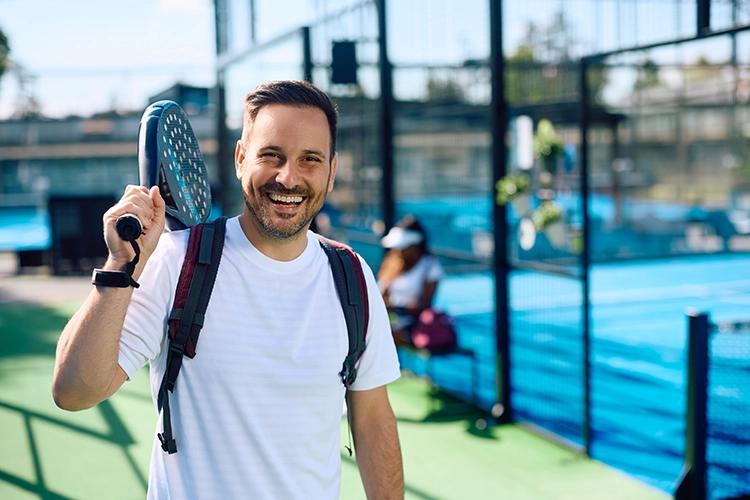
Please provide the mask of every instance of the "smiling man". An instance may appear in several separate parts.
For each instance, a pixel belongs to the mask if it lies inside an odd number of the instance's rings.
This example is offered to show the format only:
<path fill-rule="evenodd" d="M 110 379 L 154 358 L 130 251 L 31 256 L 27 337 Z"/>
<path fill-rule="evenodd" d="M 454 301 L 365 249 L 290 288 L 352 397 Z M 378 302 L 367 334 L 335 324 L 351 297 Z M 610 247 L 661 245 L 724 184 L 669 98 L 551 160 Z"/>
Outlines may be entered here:
<path fill-rule="evenodd" d="M 401 456 L 395 421 L 385 386 L 400 374 L 385 307 L 370 268 L 362 261 L 370 304 L 366 349 L 358 362 L 356 379 L 346 392 L 338 374 L 349 347 L 347 329 L 326 254 L 308 227 L 333 187 L 336 170 L 336 108 L 328 96 L 307 82 L 281 81 L 261 85 L 246 97 L 243 133 L 235 152 L 236 173 L 245 197 L 243 214 L 228 220 L 223 254 L 195 359 L 184 359 L 177 388 L 170 398 L 171 418 L 179 453 L 167 454 L 154 439 L 148 497 L 154 499 L 183 498 L 336 499 L 340 491 L 340 428 L 342 401 L 347 399 L 358 464 L 368 498 L 404 498 Z M 110 254 L 103 269 L 122 270 L 132 258 L 130 246 L 116 236 L 115 222 L 120 215 L 131 212 L 140 218 L 147 232 L 138 239 L 142 256 L 132 276 L 142 285 L 138 289 L 97 286 L 63 331 L 58 347 L 52 392 L 59 407 L 71 410 L 90 408 L 111 395 L 142 367 L 150 362 L 153 398 L 157 400 L 168 350 L 165 328 L 187 244 L 188 230 L 163 234 L 165 208 L 158 190 L 129 186 L 120 202 L 104 215 L 104 231 Z"/>

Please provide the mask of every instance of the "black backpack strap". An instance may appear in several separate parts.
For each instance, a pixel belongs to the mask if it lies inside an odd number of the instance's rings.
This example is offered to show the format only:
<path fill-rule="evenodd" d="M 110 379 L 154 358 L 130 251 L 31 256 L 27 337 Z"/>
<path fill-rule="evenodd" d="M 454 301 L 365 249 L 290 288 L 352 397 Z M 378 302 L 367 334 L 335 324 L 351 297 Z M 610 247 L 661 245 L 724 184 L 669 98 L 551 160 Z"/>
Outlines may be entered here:
<path fill-rule="evenodd" d="M 178 282 L 173 309 L 169 318 L 169 350 L 167 354 L 166 368 L 157 399 L 158 407 L 163 412 L 163 433 L 158 434 L 163 450 L 170 454 L 177 452 L 176 443 L 173 437 L 169 404 L 169 392 L 173 392 L 183 361 L 183 356 L 194 357 L 198 339 L 212 291 L 214 286 L 223 250 L 226 224 L 226 217 L 221 217 L 212 222 L 202 224 L 191 229 L 185 259 Z"/>
<path fill-rule="evenodd" d="M 350 247 L 318 235 L 319 242 L 328 257 L 337 291 L 342 307 L 347 327 L 349 342 L 349 349 L 340 374 L 344 386 L 348 388 L 357 378 L 356 363 L 366 348 L 366 341 L 367 326 L 369 322 L 369 304 L 366 282 L 359 258 Z"/>

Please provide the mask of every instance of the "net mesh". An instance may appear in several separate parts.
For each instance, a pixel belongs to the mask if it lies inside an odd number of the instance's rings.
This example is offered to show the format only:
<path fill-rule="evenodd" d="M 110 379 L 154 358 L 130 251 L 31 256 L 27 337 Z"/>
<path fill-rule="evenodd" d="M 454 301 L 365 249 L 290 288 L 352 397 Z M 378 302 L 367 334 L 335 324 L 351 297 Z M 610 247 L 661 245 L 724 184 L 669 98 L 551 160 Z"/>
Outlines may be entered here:
<path fill-rule="evenodd" d="M 706 445 L 707 475 L 707 488 L 709 500 L 724 500 L 750 494 L 750 422 L 747 417 L 750 413 L 750 322 L 740 324 L 720 324 L 709 340 L 709 382 L 707 398 L 707 425 L 708 437 Z"/>

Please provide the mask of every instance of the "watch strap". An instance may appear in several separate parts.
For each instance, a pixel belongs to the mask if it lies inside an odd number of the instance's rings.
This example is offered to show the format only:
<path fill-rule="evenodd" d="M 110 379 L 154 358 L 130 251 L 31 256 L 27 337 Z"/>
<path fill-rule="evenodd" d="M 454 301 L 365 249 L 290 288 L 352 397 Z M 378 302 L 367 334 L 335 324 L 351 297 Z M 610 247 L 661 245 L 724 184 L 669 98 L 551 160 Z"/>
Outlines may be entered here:
<path fill-rule="evenodd" d="M 108 271 L 100 269 L 94 269 L 92 276 L 92 284 L 98 286 L 122 288 L 126 288 L 132 286 L 137 289 L 140 285 L 132 278 L 130 274 L 124 271 Z"/>

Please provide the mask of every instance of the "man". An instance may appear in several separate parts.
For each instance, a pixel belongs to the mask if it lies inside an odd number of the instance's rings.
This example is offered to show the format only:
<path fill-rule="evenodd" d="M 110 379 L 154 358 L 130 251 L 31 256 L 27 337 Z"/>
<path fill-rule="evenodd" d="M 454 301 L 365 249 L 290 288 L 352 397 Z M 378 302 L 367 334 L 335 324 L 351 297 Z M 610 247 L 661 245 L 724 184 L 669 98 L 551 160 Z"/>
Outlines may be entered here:
<path fill-rule="evenodd" d="M 236 174 L 241 183 L 246 205 L 241 215 L 228 221 L 224 252 L 195 358 L 185 359 L 174 393 L 170 396 L 171 417 L 179 452 L 166 454 L 154 440 L 148 496 L 155 499 L 303 498 L 307 499 L 337 499 L 340 488 L 340 419 L 345 390 L 337 373 L 349 347 L 346 327 L 326 256 L 308 226 L 332 189 L 337 166 L 335 106 L 325 94 L 308 83 L 285 81 L 261 85 L 246 97 L 243 132 L 235 153 Z M 111 395 L 150 360 L 153 398 L 156 402 L 166 357 L 165 327 L 187 242 L 187 230 L 168 233 L 159 239 L 164 228 L 165 206 L 157 188 L 128 187 L 122 199 L 104 215 L 104 235 L 110 252 L 104 270 L 122 270 L 135 257 L 132 247 L 117 236 L 115 223 L 120 214 L 133 213 L 142 221 L 146 233 L 138 239 L 142 254 L 132 277 L 142 285 L 138 290 L 96 286 L 64 330 L 58 345 L 53 387 L 54 400 L 62 409 L 77 410 L 92 407 Z M 395 420 L 384 386 L 399 376 L 398 363 L 383 302 L 370 268 L 364 265 L 371 307 L 366 349 L 358 364 L 358 377 L 346 395 L 359 468 L 368 498 L 403 498 L 403 473 Z"/>

